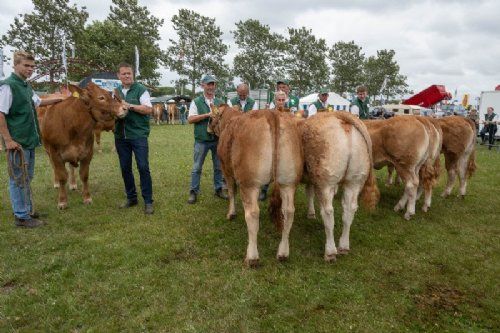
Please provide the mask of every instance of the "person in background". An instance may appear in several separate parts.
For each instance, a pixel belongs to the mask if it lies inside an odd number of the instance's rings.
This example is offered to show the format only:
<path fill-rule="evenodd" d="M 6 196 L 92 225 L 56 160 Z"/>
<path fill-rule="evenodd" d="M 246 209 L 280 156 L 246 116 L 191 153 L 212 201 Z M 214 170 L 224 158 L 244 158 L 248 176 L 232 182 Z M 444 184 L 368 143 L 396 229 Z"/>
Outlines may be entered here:
<path fill-rule="evenodd" d="M 200 192 L 200 181 L 202 169 L 206 155 L 211 151 L 213 166 L 213 175 L 214 195 L 222 199 L 227 199 L 227 195 L 223 192 L 224 183 L 221 168 L 221 164 L 217 154 L 218 137 L 207 131 L 210 117 L 212 111 L 211 108 L 220 106 L 222 102 L 219 98 L 215 97 L 215 93 L 217 80 L 211 75 L 205 75 L 201 81 L 201 86 L 203 90 L 203 95 L 199 96 L 192 101 L 189 109 L 188 122 L 194 125 L 194 136 L 195 140 L 194 145 L 193 159 L 194 161 L 191 176 L 191 182 L 188 203 L 193 204 L 197 202 L 197 198 Z"/>
<path fill-rule="evenodd" d="M 39 218 L 39 214 L 34 211 L 30 188 L 30 184 L 34 176 L 35 158 L 35 148 L 41 145 L 40 136 L 40 129 L 35 107 L 54 104 L 63 100 L 64 96 L 59 97 L 54 93 L 53 98 L 41 100 L 27 81 L 32 75 L 35 67 L 35 60 L 32 54 L 22 51 L 18 51 L 13 54 L 14 72 L 7 78 L 0 82 L 0 136 L 4 139 L 10 171 L 9 176 L 9 193 L 15 220 L 14 224 L 19 227 L 34 228 L 44 224 Z"/>
<path fill-rule="evenodd" d="M 242 83 L 237 86 L 237 96 L 229 100 L 228 103 L 229 106 L 238 106 L 242 112 L 247 112 L 251 110 L 258 110 L 258 103 L 253 99 L 249 97 L 249 88 L 246 83 Z"/>
<path fill-rule="evenodd" d="M 367 90 L 366 86 L 358 86 L 356 90 L 357 96 L 353 102 L 351 103 L 350 110 L 351 113 L 357 116 L 361 119 L 368 119 L 369 117 L 369 108 L 367 94 Z"/>
<path fill-rule="evenodd" d="M 187 108 L 186 103 L 184 99 L 181 99 L 180 102 L 179 109 L 181 124 L 184 125 L 186 124 L 187 118 L 186 120 Z"/>
<path fill-rule="evenodd" d="M 479 114 L 478 114 L 476 109 L 471 109 L 467 117 L 468 118 L 474 122 L 476 129 L 476 133 L 479 132 Z"/>
<path fill-rule="evenodd" d="M 485 137 L 486 133 L 488 133 L 489 149 L 490 151 L 495 142 L 495 134 L 497 131 L 497 124 L 498 124 L 500 120 L 498 115 L 494 113 L 494 111 L 493 107 L 489 107 L 487 108 L 487 112 L 485 115 L 485 119 L 482 123 L 484 124 L 483 128 L 480 133 L 481 139 L 482 139 L 482 143 L 480 144 L 484 145 L 486 141 Z"/>
<path fill-rule="evenodd" d="M 118 67 L 118 71 L 117 75 L 121 82 L 121 86 L 117 89 L 121 97 L 127 104 L 129 111 L 126 117 L 116 121 L 115 128 L 115 145 L 119 160 L 122 176 L 124 181 L 126 196 L 126 201 L 118 207 L 123 208 L 128 208 L 138 204 L 137 195 L 134 177 L 132 169 L 132 153 L 135 157 L 140 177 L 141 192 L 144 202 L 144 213 L 149 215 L 154 213 L 153 200 L 152 180 L 150 173 L 148 156 L 149 152 L 148 138 L 150 131 L 150 116 L 153 111 L 149 93 L 145 87 L 134 80 L 134 70 L 132 65 L 125 63 L 121 63 Z"/>
<path fill-rule="evenodd" d="M 329 96 L 329 91 L 326 89 L 321 89 L 318 95 L 318 97 L 317 101 L 308 106 L 308 117 L 312 116 L 318 112 L 333 111 L 333 107 L 329 105 L 327 101 Z"/>
<path fill-rule="evenodd" d="M 299 98 L 296 96 L 290 94 L 290 87 L 289 82 L 288 80 L 280 79 L 281 80 L 277 80 L 276 85 L 277 91 L 281 91 L 285 92 L 286 96 L 286 100 L 284 106 L 285 109 L 289 109 L 291 113 L 295 113 L 301 111 L 299 103 Z M 270 109 L 275 109 L 275 101 L 274 103 L 275 96 L 272 96 L 272 100 L 269 106 Z"/>

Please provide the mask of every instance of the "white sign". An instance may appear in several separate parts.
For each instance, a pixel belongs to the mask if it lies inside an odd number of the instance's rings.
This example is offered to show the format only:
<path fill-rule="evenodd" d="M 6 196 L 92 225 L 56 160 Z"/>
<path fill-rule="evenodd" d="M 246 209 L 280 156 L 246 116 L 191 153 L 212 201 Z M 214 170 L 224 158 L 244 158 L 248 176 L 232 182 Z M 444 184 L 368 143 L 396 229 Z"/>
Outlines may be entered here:
<path fill-rule="evenodd" d="M 100 79 L 96 78 L 95 80 L 93 77 L 92 82 L 94 83 L 100 87 L 111 92 L 113 91 L 121 85 L 121 81 L 116 79 Z"/>

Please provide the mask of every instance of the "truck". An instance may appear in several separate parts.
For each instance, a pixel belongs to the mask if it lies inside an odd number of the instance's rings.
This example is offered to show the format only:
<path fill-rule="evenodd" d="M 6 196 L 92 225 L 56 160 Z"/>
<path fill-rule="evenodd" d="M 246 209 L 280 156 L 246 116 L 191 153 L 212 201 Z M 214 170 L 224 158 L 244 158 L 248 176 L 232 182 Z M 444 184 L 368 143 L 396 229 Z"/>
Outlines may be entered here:
<path fill-rule="evenodd" d="M 430 108 L 434 105 L 445 99 L 451 99 L 451 93 L 447 92 L 444 85 L 432 85 L 418 93 L 403 101 L 402 104 L 420 106 L 426 108 Z"/>
<path fill-rule="evenodd" d="M 500 114 L 500 90 L 496 90 L 492 91 L 485 91 L 481 92 L 478 112 L 480 121 L 480 131 L 484 126 L 482 123 L 487 112 L 487 107 L 493 107 L 496 114 Z M 500 134 L 497 130 L 495 137 L 498 138 Z"/>

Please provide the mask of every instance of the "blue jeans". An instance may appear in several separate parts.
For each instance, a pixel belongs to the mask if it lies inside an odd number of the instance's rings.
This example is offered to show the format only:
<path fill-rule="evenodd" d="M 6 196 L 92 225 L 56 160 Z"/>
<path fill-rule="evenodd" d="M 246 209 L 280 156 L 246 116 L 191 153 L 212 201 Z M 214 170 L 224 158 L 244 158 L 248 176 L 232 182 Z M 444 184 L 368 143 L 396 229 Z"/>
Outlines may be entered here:
<path fill-rule="evenodd" d="M 20 219 L 31 219 L 30 215 L 32 208 L 31 195 L 29 185 L 34 176 L 35 154 L 35 149 L 24 149 L 24 160 L 27 165 L 27 184 L 17 184 L 15 180 L 11 176 L 9 180 L 9 190 L 12 208 L 15 216 Z M 23 167 L 20 160 L 20 154 L 16 153 L 12 150 L 8 150 L 8 159 L 11 163 L 14 177 L 20 181 L 22 180 Z"/>
<path fill-rule="evenodd" d="M 186 114 L 187 113 L 181 113 L 180 116 L 180 120 L 182 125 L 186 124 L 187 119 Z"/>
<path fill-rule="evenodd" d="M 132 152 L 135 156 L 135 158 L 140 177 L 140 181 L 141 191 L 145 204 L 149 204 L 153 202 L 152 195 L 152 181 L 149 168 L 148 153 L 148 138 L 126 139 L 115 139 L 115 144 L 119 159 L 121 171 L 125 186 L 126 195 L 128 200 L 135 201 L 137 200 L 137 195 L 134 177 L 132 170 Z"/>
<path fill-rule="evenodd" d="M 213 174 L 214 190 L 216 191 L 223 188 L 223 178 L 222 174 L 220 161 L 216 154 L 218 141 L 207 142 L 195 141 L 194 146 L 194 162 L 191 177 L 191 181 L 190 190 L 198 194 L 200 191 L 200 181 L 202 169 L 203 164 L 208 151 L 211 151 L 213 166 L 214 176 Z"/>

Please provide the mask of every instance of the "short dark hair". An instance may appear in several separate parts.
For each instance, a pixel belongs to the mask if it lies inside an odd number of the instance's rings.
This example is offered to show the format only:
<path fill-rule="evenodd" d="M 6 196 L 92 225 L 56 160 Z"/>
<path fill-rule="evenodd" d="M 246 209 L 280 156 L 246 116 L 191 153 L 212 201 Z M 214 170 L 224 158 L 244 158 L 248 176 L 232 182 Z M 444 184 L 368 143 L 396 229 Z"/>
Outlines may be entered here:
<path fill-rule="evenodd" d="M 121 68 L 131 68 L 134 73 L 134 66 L 128 63 L 124 62 L 123 62 L 118 65 L 118 72 L 119 72 Z"/>
<path fill-rule="evenodd" d="M 365 92 L 367 92 L 367 87 L 363 85 L 361 85 L 356 88 L 356 93 Z"/>

